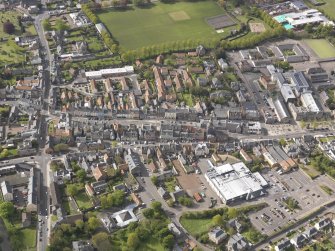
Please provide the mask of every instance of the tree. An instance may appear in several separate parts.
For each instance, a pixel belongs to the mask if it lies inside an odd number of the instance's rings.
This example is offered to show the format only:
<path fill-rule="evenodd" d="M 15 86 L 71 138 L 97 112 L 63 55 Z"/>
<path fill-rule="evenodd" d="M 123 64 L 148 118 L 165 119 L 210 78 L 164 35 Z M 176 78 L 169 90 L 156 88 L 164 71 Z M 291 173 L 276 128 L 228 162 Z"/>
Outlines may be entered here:
<path fill-rule="evenodd" d="M 182 205 L 187 207 L 191 207 L 193 204 L 193 203 L 192 199 L 186 196 L 182 196 L 178 198 L 178 202 Z"/>
<path fill-rule="evenodd" d="M 167 236 L 163 238 L 162 243 L 163 246 L 167 249 L 171 249 L 173 247 L 174 243 L 174 236 L 171 234 L 167 235 Z"/>
<path fill-rule="evenodd" d="M 9 156 L 9 152 L 8 149 L 3 149 L 1 153 L 0 154 L 0 158 L 5 158 Z"/>
<path fill-rule="evenodd" d="M 54 146 L 54 151 L 57 152 L 63 152 L 68 150 L 69 148 L 69 146 L 67 144 L 61 143 Z"/>
<path fill-rule="evenodd" d="M 212 221 L 213 225 L 217 226 L 221 226 L 223 224 L 223 220 L 221 215 L 220 214 L 216 214 L 218 215 L 213 216 Z"/>
<path fill-rule="evenodd" d="M 107 199 L 111 206 L 121 206 L 124 202 L 125 198 L 125 194 L 124 191 L 120 190 L 118 190 L 114 192 L 113 193 L 108 195 Z"/>
<path fill-rule="evenodd" d="M 218 4 L 222 7 L 225 7 L 225 0 L 218 0 Z"/>
<path fill-rule="evenodd" d="M 161 202 L 157 201 L 155 201 L 151 203 L 151 207 L 154 211 L 158 212 L 162 210 L 162 206 Z"/>
<path fill-rule="evenodd" d="M 50 31 L 51 30 L 51 26 L 50 21 L 49 19 L 45 19 L 44 21 L 43 19 L 42 25 L 44 30 L 46 31 Z"/>
<path fill-rule="evenodd" d="M 175 203 L 174 203 L 173 199 L 169 199 L 168 201 L 167 199 L 167 203 L 169 207 L 174 207 Z"/>
<path fill-rule="evenodd" d="M 83 220 L 80 219 L 75 221 L 75 225 L 77 229 L 82 230 L 84 229 L 85 223 L 84 224 Z"/>
<path fill-rule="evenodd" d="M 77 171 L 76 174 L 77 178 L 82 182 L 85 180 L 86 176 L 86 171 L 83 169 L 81 169 Z"/>
<path fill-rule="evenodd" d="M 143 209 L 142 212 L 143 216 L 148 219 L 149 219 L 153 218 L 154 214 L 154 210 L 151 208 L 145 208 L 147 209 Z"/>
<path fill-rule="evenodd" d="M 51 154 L 55 151 L 53 149 L 49 147 L 49 149 L 48 147 L 45 151 L 46 154 Z"/>
<path fill-rule="evenodd" d="M 37 149 L 39 145 L 36 139 L 32 140 L 31 144 L 32 142 L 32 147 L 36 149 Z"/>
<path fill-rule="evenodd" d="M 231 208 L 228 208 L 227 214 L 229 219 L 233 219 L 237 217 L 238 216 L 238 212 L 236 208 L 235 208 L 229 207 Z"/>
<path fill-rule="evenodd" d="M 90 217 L 88 220 L 87 225 L 89 230 L 94 231 L 99 227 L 101 226 L 101 224 L 100 220 L 99 220 L 95 217 Z"/>
<path fill-rule="evenodd" d="M 158 186 L 158 177 L 156 176 L 152 176 L 151 179 L 152 183 L 156 186 Z"/>
<path fill-rule="evenodd" d="M 313 25 L 311 24 L 307 24 L 304 29 L 306 32 L 311 33 L 313 32 Z"/>
<path fill-rule="evenodd" d="M 3 31 L 8 34 L 13 34 L 15 31 L 15 27 L 13 23 L 11 23 L 8 19 L 7 21 L 3 23 Z"/>
<path fill-rule="evenodd" d="M 73 184 L 68 184 L 66 190 L 68 195 L 73 197 L 73 196 L 77 195 L 79 191 L 78 186 L 79 185 Z"/>
<path fill-rule="evenodd" d="M 63 165 L 63 164 L 57 161 L 53 160 L 52 162 L 51 160 L 50 167 L 53 172 L 55 172 L 60 170 L 65 167 Z"/>
<path fill-rule="evenodd" d="M 286 138 L 281 138 L 279 141 L 280 146 L 285 147 L 287 144 L 286 140 L 284 139 Z"/>
<path fill-rule="evenodd" d="M 127 242 L 127 247 L 131 250 L 136 250 L 140 243 L 140 241 L 136 234 L 135 233 L 131 233 L 128 235 Z"/>
<path fill-rule="evenodd" d="M 15 210 L 14 206 L 12 202 L 11 202 L 4 201 L 0 202 L 0 216 L 4 218 L 8 219 L 12 217 L 15 211 Z"/>
<path fill-rule="evenodd" d="M 94 246 L 100 251 L 110 251 L 111 249 L 111 245 L 110 238 L 108 234 L 104 232 L 100 232 L 92 236 L 92 241 Z"/>
<path fill-rule="evenodd" d="M 57 19 L 55 23 L 55 27 L 57 31 L 63 31 L 69 29 L 68 25 L 66 25 L 66 24 L 63 20 L 59 19 Z"/>

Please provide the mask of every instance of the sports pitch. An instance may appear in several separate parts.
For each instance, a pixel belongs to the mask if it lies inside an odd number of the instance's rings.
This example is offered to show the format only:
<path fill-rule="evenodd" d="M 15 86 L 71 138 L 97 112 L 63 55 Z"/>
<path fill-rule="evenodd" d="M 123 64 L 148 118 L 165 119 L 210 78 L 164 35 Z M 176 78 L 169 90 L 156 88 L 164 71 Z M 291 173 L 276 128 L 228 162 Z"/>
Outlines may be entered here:
<path fill-rule="evenodd" d="M 302 41 L 304 41 L 320 58 L 326 58 L 335 57 L 335 49 L 327 40 L 323 39 L 306 39 Z"/>
<path fill-rule="evenodd" d="M 215 2 L 209 1 L 201 1 L 197 2 L 180 2 L 172 4 L 155 3 L 151 8 L 135 8 L 121 11 L 115 10 L 102 11 L 96 14 L 105 25 L 109 31 L 119 42 L 122 47 L 128 49 L 134 49 L 168 42 L 193 39 L 199 39 L 216 38 L 228 35 L 230 30 L 235 28 L 234 26 L 227 28 L 223 34 L 219 34 L 206 23 L 206 18 L 215 16 L 226 13 Z"/>

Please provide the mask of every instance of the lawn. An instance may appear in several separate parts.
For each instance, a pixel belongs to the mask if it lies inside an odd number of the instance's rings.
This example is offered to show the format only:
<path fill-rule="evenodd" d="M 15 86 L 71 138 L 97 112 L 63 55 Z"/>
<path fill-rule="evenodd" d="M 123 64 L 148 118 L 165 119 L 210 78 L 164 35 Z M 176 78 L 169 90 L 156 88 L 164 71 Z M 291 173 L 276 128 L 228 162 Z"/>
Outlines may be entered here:
<path fill-rule="evenodd" d="M 321 173 L 313 168 L 314 167 L 301 165 L 301 169 L 312 179 L 314 179 L 320 176 Z"/>
<path fill-rule="evenodd" d="M 71 205 L 68 198 L 63 198 L 62 202 L 62 206 L 64 209 L 67 215 L 73 215 L 77 213 L 77 212 Z"/>
<path fill-rule="evenodd" d="M 224 36 L 229 35 L 228 31 L 233 27 L 226 28 L 226 32 L 219 34 L 205 22 L 205 17 L 211 17 L 226 13 L 215 2 L 209 1 L 200 1 L 198 2 L 181 2 L 170 4 L 166 4 L 158 2 L 147 8 L 132 8 L 126 11 L 114 10 L 102 11 L 97 14 L 100 19 L 111 33 L 115 39 L 119 41 L 121 46 L 128 49 L 132 49 L 164 43 L 168 41 L 175 41 L 214 38 L 218 38 Z"/>
<path fill-rule="evenodd" d="M 326 14 L 330 16 L 333 19 L 335 19 L 335 0 L 325 0 L 323 1 L 327 4 L 325 4 L 317 7 L 320 9 L 324 10 Z"/>
<path fill-rule="evenodd" d="M 14 11 L 6 11 L 4 12 L 0 12 L 0 18 L 1 22 L 0 27 L 0 38 L 20 35 L 21 33 L 20 27 L 19 26 L 17 17 L 21 15 L 18 12 Z M 8 34 L 3 31 L 3 23 L 7 21 L 8 20 L 15 25 L 15 34 L 11 35 Z"/>
<path fill-rule="evenodd" d="M 211 219 L 187 219 L 183 217 L 181 217 L 180 220 L 180 222 L 185 229 L 193 236 L 199 235 L 203 233 L 208 231 L 211 227 L 212 226 L 212 222 Z"/>
<path fill-rule="evenodd" d="M 11 64 L 16 63 L 25 62 L 25 49 L 17 45 L 14 41 L 10 39 L 6 42 L 0 42 L 0 66 L 3 66 L 7 64 Z"/>
<path fill-rule="evenodd" d="M 92 207 L 92 204 L 89 198 L 86 194 L 84 189 L 80 190 L 76 196 L 74 196 L 75 199 L 77 203 L 79 208 L 84 209 L 86 209 Z"/>
<path fill-rule="evenodd" d="M 19 231 L 22 233 L 22 244 L 25 249 L 23 250 L 35 250 L 36 244 L 36 228 L 25 228 Z"/>
<path fill-rule="evenodd" d="M 323 39 L 305 39 L 304 42 L 321 58 L 326 58 L 335 57 L 335 49 L 327 40 Z"/>
<path fill-rule="evenodd" d="M 37 32 L 34 25 L 29 25 L 26 29 L 26 33 L 29 35 L 37 35 Z"/>
<path fill-rule="evenodd" d="M 164 248 L 158 240 L 156 239 L 151 238 L 146 242 L 142 242 L 138 249 L 136 250 L 141 251 L 162 251 L 166 250 Z"/>

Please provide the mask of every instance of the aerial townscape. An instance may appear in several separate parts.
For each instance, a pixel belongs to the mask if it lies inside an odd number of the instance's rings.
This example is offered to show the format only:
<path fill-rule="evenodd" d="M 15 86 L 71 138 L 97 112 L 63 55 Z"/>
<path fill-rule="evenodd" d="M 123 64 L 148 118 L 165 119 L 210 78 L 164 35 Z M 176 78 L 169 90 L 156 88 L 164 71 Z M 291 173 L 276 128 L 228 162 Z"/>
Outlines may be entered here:
<path fill-rule="evenodd" d="M 335 0 L 34 0 L 1 0 L 0 8 L 0 251 L 224 251 L 266 251 L 335 251 Z"/>

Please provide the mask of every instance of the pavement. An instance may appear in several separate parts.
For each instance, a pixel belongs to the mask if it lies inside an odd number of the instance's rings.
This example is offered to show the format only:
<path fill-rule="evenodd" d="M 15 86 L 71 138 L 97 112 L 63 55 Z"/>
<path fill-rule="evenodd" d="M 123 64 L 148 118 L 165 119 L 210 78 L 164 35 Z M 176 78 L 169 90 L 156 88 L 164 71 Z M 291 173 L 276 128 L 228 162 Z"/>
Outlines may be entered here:
<path fill-rule="evenodd" d="M 37 250 L 42 251 L 46 250 L 48 245 L 50 232 L 50 222 L 49 211 L 50 193 L 49 195 L 50 175 L 48 165 L 47 165 L 50 160 L 50 156 L 45 154 L 45 149 L 49 146 L 45 145 L 47 133 L 47 123 L 45 114 L 39 117 L 39 126 L 40 124 L 39 133 L 40 136 L 39 141 L 40 148 L 41 150 L 40 155 L 36 156 L 35 158 L 38 163 L 38 167 L 40 171 L 41 175 L 39 204 L 38 207 L 38 217 L 40 222 L 44 222 L 42 224 L 38 224 L 38 229 Z M 48 43 L 44 35 L 44 29 L 43 31 L 42 21 L 48 17 L 48 13 L 46 9 L 46 0 L 42 0 L 41 3 L 43 7 L 39 15 L 36 16 L 34 23 L 37 33 L 39 37 L 42 49 L 46 52 L 45 57 L 43 61 L 43 78 L 42 88 L 44 92 L 43 107 L 43 111 L 49 111 L 49 106 L 48 102 L 45 102 L 45 99 L 49 100 L 49 93 L 51 85 L 50 75 L 52 60 L 52 56 L 49 48 Z"/>

